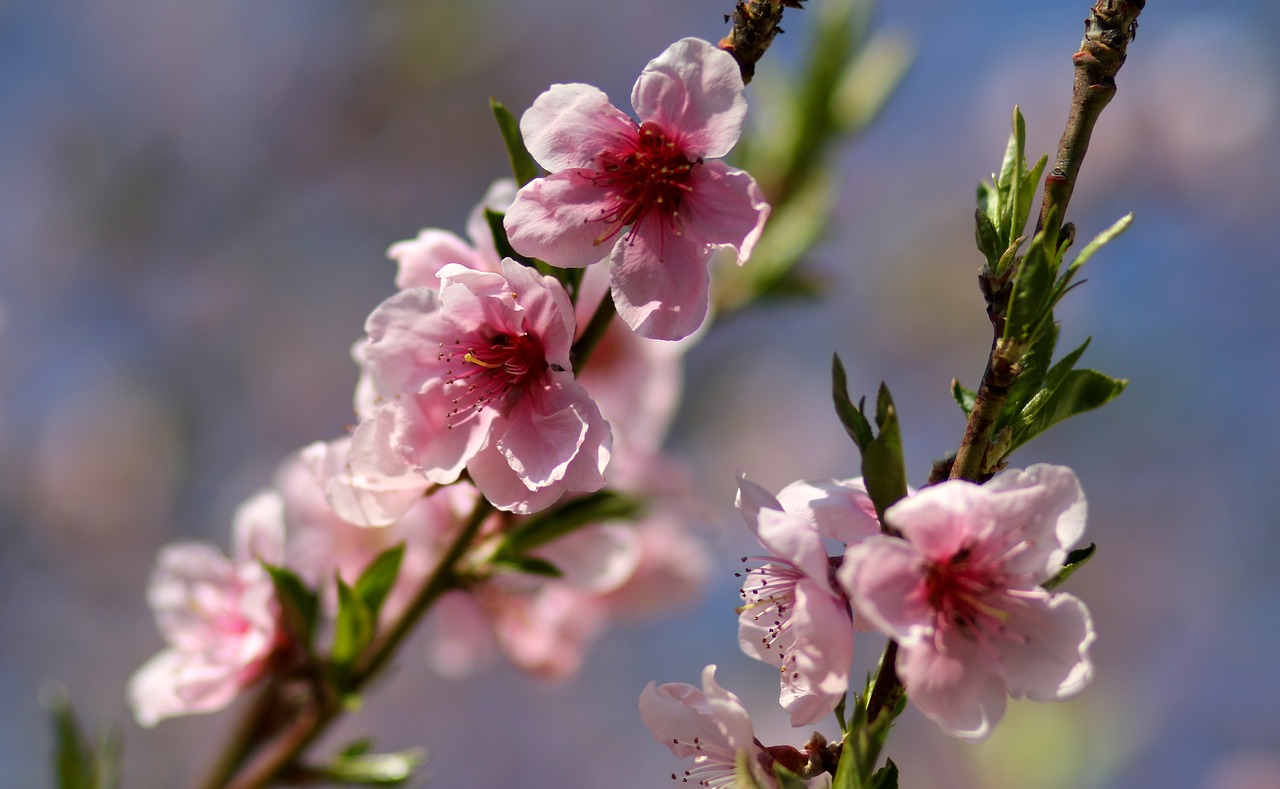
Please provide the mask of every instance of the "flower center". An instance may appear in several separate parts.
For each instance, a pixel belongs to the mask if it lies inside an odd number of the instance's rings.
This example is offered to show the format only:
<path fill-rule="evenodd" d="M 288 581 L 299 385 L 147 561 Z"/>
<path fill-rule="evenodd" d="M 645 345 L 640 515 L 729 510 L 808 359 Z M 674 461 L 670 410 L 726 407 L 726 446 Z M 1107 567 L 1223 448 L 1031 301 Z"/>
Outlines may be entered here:
<path fill-rule="evenodd" d="M 679 212 L 685 196 L 693 190 L 688 180 L 694 169 L 702 160 L 690 161 L 657 124 L 647 121 L 638 126 L 638 134 L 620 149 L 607 151 L 600 156 L 601 168 L 590 176 L 593 185 L 611 190 L 613 203 L 596 219 L 607 224 L 607 230 L 594 241 L 599 244 L 616 235 L 624 226 L 631 225 L 630 235 L 634 235 L 639 224 L 654 213 L 672 234 L 680 235 L 678 224 Z"/>
<path fill-rule="evenodd" d="M 955 627 L 974 637 L 984 632 L 995 632 L 1002 624 L 1007 614 L 993 603 L 993 597 L 1006 586 L 989 565 L 973 560 L 971 548 L 963 547 L 947 559 L 928 566 L 925 582 L 929 605 L 935 611 L 937 629 Z"/>
<path fill-rule="evenodd" d="M 491 338 L 484 344 L 463 342 L 455 339 L 453 343 L 440 343 L 436 359 L 447 367 L 444 372 L 446 392 L 452 395 L 452 407 L 447 416 L 447 428 L 466 422 L 486 406 L 502 403 L 512 391 L 522 391 L 529 383 L 536 382 L 548 367 L 542 347 L 537 340 L 527 334 L 504 335 Z"/>

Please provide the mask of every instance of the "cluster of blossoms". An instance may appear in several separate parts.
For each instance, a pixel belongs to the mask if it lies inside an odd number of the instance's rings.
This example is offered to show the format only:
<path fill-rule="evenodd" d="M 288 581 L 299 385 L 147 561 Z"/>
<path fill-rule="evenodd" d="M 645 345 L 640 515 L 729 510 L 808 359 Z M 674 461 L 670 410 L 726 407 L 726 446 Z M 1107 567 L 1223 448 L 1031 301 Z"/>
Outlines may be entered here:
<path fill-rule="evenodd" d="M 398 619 L 441 562 L 473 513 L 486 514 L 468 547 L 463 581 L 437 601 L 428 660 L 444 674 L 462 674 L 498 651 L 531 673 L 558 678 L 576 670 L 588 645 L 618 617 L 661 610 L 694 594 L 710 562 L 687 528 L 696 513 L 679 467 L 659 449 L 679 398 L 682 340 L 702 326 L 708 311 L 708 262 L 717 248 L 732 247 L 743 263 L 762 231 L 769 209 L 751 176 L 716 161 L 738 141 L 746 109 L 743 84 L 734 58 L 703 40 L 678 41 L 643 70 L 632 96 L 638 122 L 613 107 L 599 90 L 585 85 L 555 85 L 537 99 L 520 124 L 528 150 L 550 173 L 519 188 L 511 180 L 496 183 L 468 219 L 469 240 L 434 228 L 391 247 L 398 292 L 373 310 L 352 353 L 361 373 L 354 400 L 358 422 L 348 436 L 303 448 L 280 467 L 272 488 L 252 497 L 237 514 L 235 556 L 229 560 L 211 545 L 188 543 L 166 547 L 152 577 L 149 597 L 169 646 L 135 674 L 128 693 L 138 721 L 148 726 L 167 716 L 220 709 L 258 680 L 296 668 L 300 650 L 290 640 L 268 565 L 285 568 L 316 591 L 330 616 L 339 608 L 336 579 L 350 586 L 384 550 L 403 544 L 402 563 L 379 615 L 381 626 Z M 639 516 L 587 523 L 520 556 L 554 567 L 554 577 L 485 563 L 511 533 L 535 515 L 605 489 L 648 504 Z M 590 365 L 575 364 L 575 344 L 604 299 L 612 299 L 623 321 L 592 341 Z M 558 277 L 538 273 L 531 260 L 586 272 Z M 495 238 L 485 210 L 505 214 L 506 239 Z M 523 259 L 502 258 L 497 250 L 507 241 Z"/>
<path fill-rule="evenodd" d="M 807 726 L 833 712 L 846 695 L 856 629 L 884 632 L 899 645 L 895 667 L 911 703 L 948 733 L 973 743 L 986 738 L 1003 715 L 1008 697 L 1057 702 L 1079 695 L 1092 677 L 1089 649 L 1095 637 L 1088 610 L 1076 596 L 1043 589 L 1083 534 L 1087 504 L 1075 474 L 1065 467 L 1038 465 L 1001 473 L 982 486 L 957 479 L 919 490 L 887 508 L 881 525 L 861 479 L 804 481 L 787 486 L 775 497 L 745 478 L 739 481 L 738 507 L 768 553 L 744 575 L 738 637 L 743 652 L 780 669 L 780 702 L 795 726 Z M 746 750 L 757 764 L 760 746 L 740 732 L 751 728 L 735 699 L 717 688 L 709 668 L 701 694 L 681 684 L 650 686 L 641 697 L 641 711 L 657 738 L 681 757 L 695 756 L 696 774 L 709 786 L 733 785 L 738 756 Z M 690 737 L 708 738 L 709 729 L 720 732 L 715 748 L 690 749 Z M 844 544 L 842 554 L 829 557 L 823 539 Z M 766 771 L 760 785 L 773 786 L 772 773 Z"/>

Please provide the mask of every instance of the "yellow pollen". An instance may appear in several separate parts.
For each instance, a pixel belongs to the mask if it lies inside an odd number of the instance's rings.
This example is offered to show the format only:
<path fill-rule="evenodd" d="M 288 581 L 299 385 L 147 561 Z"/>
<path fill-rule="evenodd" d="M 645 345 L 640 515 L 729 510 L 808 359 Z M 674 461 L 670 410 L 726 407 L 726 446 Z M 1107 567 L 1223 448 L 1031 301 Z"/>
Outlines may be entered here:
<path fill-rule="evenodd" d="M 469 350 L 468 353 L 463 357 L 465 361 L 490 369 L 497 369 L 501 364 L 493 363 L 488 363 L 483 361 L 478 358 Z"/>

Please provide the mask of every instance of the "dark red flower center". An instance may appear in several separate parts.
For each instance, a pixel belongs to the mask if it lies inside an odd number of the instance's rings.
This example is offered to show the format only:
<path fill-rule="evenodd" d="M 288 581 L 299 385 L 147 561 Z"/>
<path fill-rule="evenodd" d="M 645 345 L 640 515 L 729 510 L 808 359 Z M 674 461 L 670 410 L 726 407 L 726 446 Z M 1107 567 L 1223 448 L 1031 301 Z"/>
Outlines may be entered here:
<path fill-rule="evenodd" d="M 611 205 L 597 218 L 608 227 L 595 242 L 599 244 L 616 235 L 624 226 L 631 225 L 631 234 L 648 217 L 653 215 L 666 225 L 669 232 L 679 236 L 679 213 L 685 198 L 692 190 L 689 180 L 694 169 L 702 160 L 689 160 L 680 148 L 655 122 L 647 121 L 638 126 L 637 133 L 619 150 L 606 151 L 600 158 L 600 168 L 589 177 L 594 185 L 608 189 L 611 194 Z"/>
<path fill-rule="evenodd" d="M 505 403 L 512 392 L 518 392 L 539 380 L 541 375 L 548 367 L 544 352 L 539 342 L 528 334 L 512 335 L 502 334 L 482 343 L 465 343 L 458 339 L 451 343 L 440 343 L 436 359 L 447 367 L 444 372 L 446 392 L 451 395 L 452 408 L 448 414 L 448 427 L 465 422 L 485 407 Z"/>
<path fill-rule="evenodd" d="M 929 605 L 934 610 L 939 628 L 953 626 L 970 633 L 998 623 L 1001 611 L 991 605 L 990 597 L 1004 586 L 1000 579 L 995 577 L 989 564 L 974 561 L 971 550 L 963 547 L 946 560 L 933 563 L 927 569 L 925 582 Z"/>

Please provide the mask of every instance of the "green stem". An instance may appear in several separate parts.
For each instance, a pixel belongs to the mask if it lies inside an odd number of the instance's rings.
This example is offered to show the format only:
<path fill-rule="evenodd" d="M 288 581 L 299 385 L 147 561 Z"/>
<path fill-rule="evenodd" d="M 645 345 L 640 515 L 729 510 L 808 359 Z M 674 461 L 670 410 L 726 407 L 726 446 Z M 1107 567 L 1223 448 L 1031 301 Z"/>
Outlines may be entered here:
<path fill-rule="evenodd" d="M 372 645 L 355 667 L 351 676 L 352 692 L 357 691 L 378 673 L 433 604 L 457 583 L 456 566 L 473 543 L 483 523 L 494 509 L 485 499 L 479 499 L 468 520 L 406 610 L 387 633 Z M 293 722 L 226 783 L 212 783 L 207 786 L 225 789 L 262 789 L 292 764 L 344 709 L 341 701 L 330 694 L 322 694 L 304 705 Z"/>

